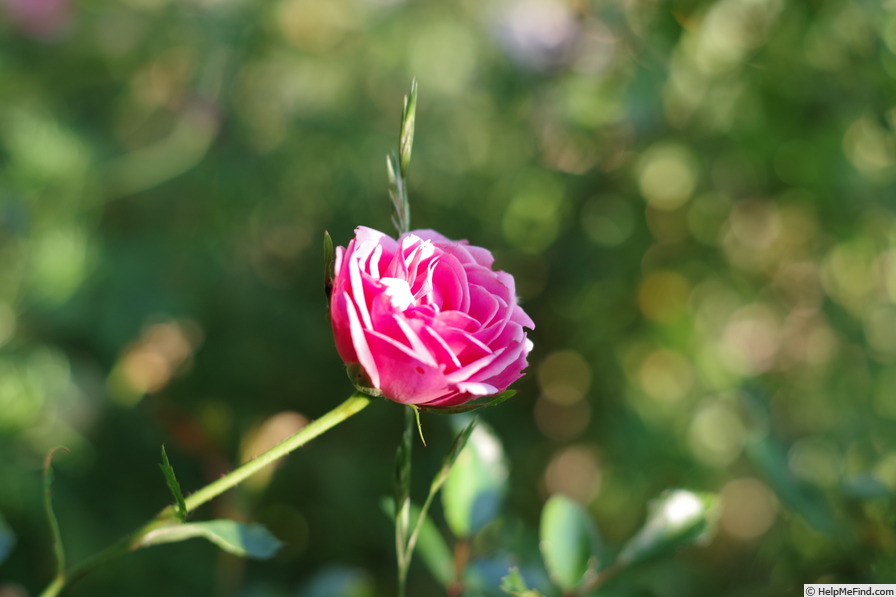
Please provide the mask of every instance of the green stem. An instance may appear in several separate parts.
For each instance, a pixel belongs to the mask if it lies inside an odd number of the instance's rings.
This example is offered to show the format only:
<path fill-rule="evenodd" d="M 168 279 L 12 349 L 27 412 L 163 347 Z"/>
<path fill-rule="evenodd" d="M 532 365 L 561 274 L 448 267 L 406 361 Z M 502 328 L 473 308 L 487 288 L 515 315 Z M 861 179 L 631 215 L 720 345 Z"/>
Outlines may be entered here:
<path fill-rule="evenodd" d="M 371 398 L 361 393 L 356 393 L 341 404 L 303 428 L 274 447 L 192 494 L 185 499 L 186 511 L 190 512 L 230 489 L 267 466 L 309 442 L 363 409 L 371 403 Z M 86 575 L 94 569 L 112 559 L 141 547 L 141 541 L 148 532 L 160 527 L 177 523 L 175 505 L 169 505 L 145 525 L 121 539 L 117 542 L 67 569 L 64 574 L 59 574 L 38 597 L 56 597 L 65 587 Z"/>
<path fill-rule="evenodd" d="M 433 481 L 426 499 L 421 508 L 411 534 L 407 542 L 406 553 L 407 566 L 409 566 L 415 549 L 419 534 L 427 515 L 428 510 L 432 503 L 434 498 L 443 484 L 448 474 L 440 473 Z"/>
<path fill-rule="evenodd" d="M 398 574 L 398 597 L 405 597 L 406 591 L 406 582 L 410 563 L 411 553 L 408 547 L 408 534 L 410 519 L 410 484 L 411 454 L 413 431 L 415 416 L 413 407 L 409 406 L 405 410 L 405 425 L 396 464 L 400 472 L 397 482 L 400 486 L 397 493 L 400 497 L 396 504 L 396 550 Z"/>
<path fill-rule="evenodd" d="M 59 594 L 59 593 L 66 584 L 65 577 L 57 576 L 49 586 L 41 593 L 40 597 L 54 597 Z"/>
<path fill-rule="evenodd" d="M 269 450 L 212 483 L 193 493 L 185 499 L 186 512 L 190 512 L 233 487 L 275 461 L 285 456 L 365 408 L 371 401 L 370 397 L 358 392 L 338 406 Z M 163 513 L 174 514 L 175 506 L 171 504 Z"/>

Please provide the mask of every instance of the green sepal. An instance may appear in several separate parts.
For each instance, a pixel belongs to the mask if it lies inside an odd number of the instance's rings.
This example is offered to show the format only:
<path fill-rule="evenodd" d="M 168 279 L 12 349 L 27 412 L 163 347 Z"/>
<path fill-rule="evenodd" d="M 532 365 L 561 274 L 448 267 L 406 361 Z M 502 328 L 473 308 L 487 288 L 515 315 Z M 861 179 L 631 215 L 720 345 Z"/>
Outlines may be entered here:
<path fill-rule="evenodd" d="M 346 365 L 346 372 L 352 384 L 359 392 L 375 398 L 379 398 L 383 397 L 382 391 L 372 386 L 369 378 L 363 368 L 359 363 L 350 363 Z"/>
<path fill-rule="evenodd" d="M 418 408 L 430 412 L 441 414 L 456 414 L 470 412 L 485 407 L 489 407 L 498 405 L 518 394 L 518 390 L 507 390 L 503 392 L 495 395 L 482 397 L 461 405 L 444 407 L 436 406 L 429 407 L 425 405 L 419 405 Z"/>
<path fill-rule="evenodd" d="M 414 405 L 409 405 L 409 408 L 411 408 L 415 416 L 415 421 L 419 436 L 424 447 L 427 445 L 423 432 L 422 427 L 420 416 L 420 409 Z"/>
<path fill-rule="evenodd" d="M 165 477 L 168 486 L 175 500 L 175 505 L 176 519 L 183 523 L 187 517 L 187 511 L 184 499 L 180 485 L 176 478 L 175 472 L 169 461 L 164 445 L 163 444 L 161 449 L 162 461 L 160 467 Z"/>
<path fill-rule="evenodd" d="M 155 529 L 145 534 L 136 545 L 142 547 L 182 541 L 194 538 L 205 538 L 223 550 L 234 555 L 256 559 L 269 559 L 281 548 L 282 544 L 265 526 L 254 523 L 250 524 L 221 519 L 204 522 L 173 524 Z"/>
<path fill-rule="evenodd" d="M 53 476 L 52 461 L 55 453 L 61 450 L 70 454 L 70 451 L 64 447 L 60 446 L 51 450 L 47 455 L 44 462 L 43 473 L 43 486 L 45 515 L 46 515 L 51 532 L 52 537 L 54 554 L 56 562 L 56 572 L 57 578 L 65 578 L 66 563 L 65 552 L 62 540 L 60 528 L 52 504 L 52 490 Z"/>
<path fill-rule="evenodd" d="M 326 296 L 329 302 L 332 291 L 334 276 L 335 253 L 333 241 L 328 231 L 324 231 L 324 270 L 325 292 Z"/>

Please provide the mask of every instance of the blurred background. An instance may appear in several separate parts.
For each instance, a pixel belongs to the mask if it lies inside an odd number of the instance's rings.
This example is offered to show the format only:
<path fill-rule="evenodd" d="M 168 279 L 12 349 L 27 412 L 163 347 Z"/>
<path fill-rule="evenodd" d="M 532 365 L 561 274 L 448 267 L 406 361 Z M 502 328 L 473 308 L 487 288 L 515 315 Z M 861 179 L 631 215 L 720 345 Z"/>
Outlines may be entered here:
<path fill-rule="evenodd" d="M 529 371 L 513 401 L 481 413 L 502 440 L 511 467 L 503 520 L 533 530 L 547 495 L 564 492 L 587 505 L 608 545 L 618 546 L 642 524 L 648 501 L 669 486 L 720 494 L 718 530 L 709 546 L 690 548 L 612 588 L 616 595 L 797 595 L 806 582 L 896 582 L 896 2 L 887 1 L 682 0 L 273 0 L 1 0 L 0 5 L 0 505 L 0 596 L 37 595 L 54 573 L 49 531 L 40 506 L 43 455 L 59 444 L 72 450 L 56 457 L 55 504 L 71 561 L 93 553 L 152 516 L 171 499 L 157 464 L 163 442 L 186 491 L 200 486 L 341 402 L 352 391 L 331 340 L 323 290 L 323 231 L 344 246 L 358 224 L 392 232 L 384 156 L 396 146 L 402 97 L 414 75 L 421 85 L 410 187 L 413 223 L 493 249 L 499 267 L 515 275 L 524 307 L 537 323 Z M 287 546 L 266 563 L 237 560 L 200 541 L 153 548 L 125 557 L 74 586 L 66 595 L 375 596 L 395 593 L 392 527 L 379 502 L 388 494 L 403 412 L 389 402 L 374 406 L 200 512 L 199 519 L 224 516 L 264 522 Z M 451 439 L 450 417 L 424 415 L 429 448 L 415 447 L 414 495 L 420 500 Z M 444 595 L 419 561 L 411 570 L 411 595 Z"/>

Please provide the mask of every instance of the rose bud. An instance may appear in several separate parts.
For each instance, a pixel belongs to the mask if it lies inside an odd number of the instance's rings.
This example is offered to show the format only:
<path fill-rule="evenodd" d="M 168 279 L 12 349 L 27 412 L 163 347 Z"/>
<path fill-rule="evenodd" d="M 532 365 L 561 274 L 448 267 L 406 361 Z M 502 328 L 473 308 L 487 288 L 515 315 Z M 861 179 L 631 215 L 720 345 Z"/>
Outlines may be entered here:
<path fill-rule="evenodd" d="M 397 240 L 370 228 L 357 227 L 355 237 L 346 248 L 336 247 L 330 310 L 337 351 L 350 370 L 355 372 L 358 386 L 399 403 L 434 409 L 450 409 L 483 397 L 501 393 L 522 376 L 532 344 L 524 328 L 534 329 L 534 323 L 518 304 L 512 275 L 492 269 L 493 257 L 488 250 L 470 245 L 465 241 L 452 241 L 431 230 L 417 230 L 404 234 Z"/>

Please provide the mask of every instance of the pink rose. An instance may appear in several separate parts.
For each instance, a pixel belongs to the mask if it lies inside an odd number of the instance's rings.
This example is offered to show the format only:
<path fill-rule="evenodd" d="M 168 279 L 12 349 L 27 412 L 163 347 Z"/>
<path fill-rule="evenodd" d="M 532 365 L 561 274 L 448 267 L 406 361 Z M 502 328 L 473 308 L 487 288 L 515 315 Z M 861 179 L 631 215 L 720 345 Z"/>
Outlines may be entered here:
<path fill-rule="evenodd" d="M 452 241 L 431 230 L 415 230 L 395 239 L 370 228 L 360 227 L 346 249 L 337 246 L 330 310 L 337 350 L 348 366 L 357 365 L 367 377 L 363 382 L 395 402 L 429 408 L 454 407 L 483 396 L 497 395 L 522 376 L 532 344 L 524 328 L 534 329 L 534 323 L 518 304 L 512 275 L 492 270 L 493 258 L 488 250 L 470 245 L 465 241 Z"/>

